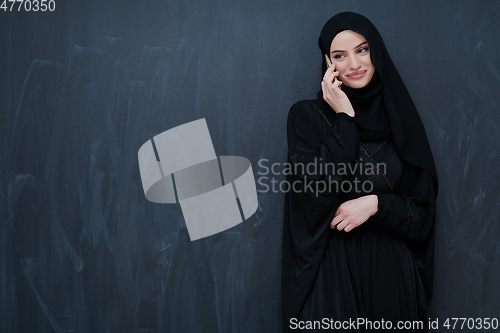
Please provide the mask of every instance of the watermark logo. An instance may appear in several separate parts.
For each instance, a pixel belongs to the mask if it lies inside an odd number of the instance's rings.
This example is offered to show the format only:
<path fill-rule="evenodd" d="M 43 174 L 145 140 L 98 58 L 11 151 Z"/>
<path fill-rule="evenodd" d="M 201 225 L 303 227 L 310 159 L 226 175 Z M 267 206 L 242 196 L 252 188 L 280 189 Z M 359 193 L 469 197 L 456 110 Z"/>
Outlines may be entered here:
<path fill-rule="evenodd" d="M 372 193 L 374 189 L 374 185 L 372 181 L 377 178 L 383 178 L 384 183 L 390 184 L 386 176 L 387 167 L 385 163 L 364 162 L 361 157 L 358 162 L 348 163 L 324 163 L 321 158 L 315 158 L 307 163 L 273 163 L 269 166 L 269 159 L 261 159 L 257 162 L 260 169 L 257 174 L 261 175 L 257 181 L 260 188 L 257 192 L 266 193 L 270 192 L 277 193 L 286 193 L 292 191 L 295 193 L 312 193 L 317 197 L 324 194 L 339 193 Z M 280 176 L 287 176 L 289 175 L 295 175 L 294 180 L 290 181 L 287 178 L 280 180 Z"/>
<path fill-rule="evenodd" d="M 228 229 L 244 221 L 254 214 L 258 206 L 257 194 L 252 167 L 248 159 L 238 156 L 216 156 L 206 121 L 204 118 L 171 129 L 161 133 L 142 145 L 138 152 L 140 174 L 145 195 L 148 200 L 157 203 L 179 203 L 181 207 L 191 241 L 210 236 Z"/>

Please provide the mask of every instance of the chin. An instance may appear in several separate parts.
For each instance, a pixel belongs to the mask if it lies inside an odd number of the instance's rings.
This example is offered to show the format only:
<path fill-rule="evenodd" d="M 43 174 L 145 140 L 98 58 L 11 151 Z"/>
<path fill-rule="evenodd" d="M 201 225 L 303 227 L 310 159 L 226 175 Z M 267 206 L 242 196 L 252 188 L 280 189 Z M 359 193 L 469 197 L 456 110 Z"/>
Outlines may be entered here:
<path fill-rule="evenodd" d="M 355 89 L 359 89 L 365 87 L 370 81 L 363 78 L 362 80 L 354 80 L 350 82 L 344 82 L 344 84 L 351 88 Z"/>

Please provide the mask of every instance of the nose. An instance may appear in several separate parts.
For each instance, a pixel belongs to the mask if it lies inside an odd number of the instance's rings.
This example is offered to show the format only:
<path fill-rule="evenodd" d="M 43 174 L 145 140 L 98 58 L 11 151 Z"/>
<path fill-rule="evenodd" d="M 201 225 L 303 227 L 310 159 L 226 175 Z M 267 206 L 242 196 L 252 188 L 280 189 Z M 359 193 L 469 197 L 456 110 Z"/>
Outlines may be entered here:
<path fill-rule="evenodd" d="M 350 56 L 352 57 L 349 57 L 349 68 L 352 70 L 356 70 L 360 68 L 361 66 L 360 62 L 359 61 L 354 55 L 354 57 Z"/>

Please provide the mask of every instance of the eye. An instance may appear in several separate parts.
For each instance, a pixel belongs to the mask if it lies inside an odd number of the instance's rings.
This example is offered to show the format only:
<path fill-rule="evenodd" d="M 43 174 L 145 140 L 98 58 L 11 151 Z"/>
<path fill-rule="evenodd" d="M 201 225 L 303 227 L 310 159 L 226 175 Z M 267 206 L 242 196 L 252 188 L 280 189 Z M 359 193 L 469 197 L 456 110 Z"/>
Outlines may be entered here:
<path fill-rule="evenodd" d="M 333 58 L 337 60 L 343 59 L 345 56 L 341 54 L 335 54 Z"/>
<path fill-rule="evenodd" d="M 358 53 L 365 53 L 369 52 L 369 47 L 367 46 L 365 47 L 363 47 L 358 50 Z"/>

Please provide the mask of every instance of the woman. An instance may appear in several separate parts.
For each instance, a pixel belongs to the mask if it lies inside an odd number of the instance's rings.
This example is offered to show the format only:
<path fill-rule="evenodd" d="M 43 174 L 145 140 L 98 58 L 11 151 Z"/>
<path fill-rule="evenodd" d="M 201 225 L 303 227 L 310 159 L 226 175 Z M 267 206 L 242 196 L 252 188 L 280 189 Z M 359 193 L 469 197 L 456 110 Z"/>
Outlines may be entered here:
<path fill-rule="evenodd" d="M 282 294 L 284 331 L 360 330 L 364 332 L 385 330 L 416 332 L 426 331 L 428 324 L 426 309 L 432 294 L 435 201 L 437 193 L 437 177 L 433 159 L 423 125 L 412 101 L 387 52 L 379 33 L 369 20 L 358 14 L 347 12 L 333 16 L 323 27 L 319 40 L 323 61 L 323 79 L 317 100 L 301 101 L 292 106 L 288 118 L 288 161 L 294 167 L 287 179 L 294 189 L 286 194 L 283 242 Z M 399 321 L 422 321 L 398 328 Z M 327 58 L 333 64 L 327 69 Z"/>

